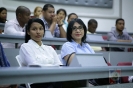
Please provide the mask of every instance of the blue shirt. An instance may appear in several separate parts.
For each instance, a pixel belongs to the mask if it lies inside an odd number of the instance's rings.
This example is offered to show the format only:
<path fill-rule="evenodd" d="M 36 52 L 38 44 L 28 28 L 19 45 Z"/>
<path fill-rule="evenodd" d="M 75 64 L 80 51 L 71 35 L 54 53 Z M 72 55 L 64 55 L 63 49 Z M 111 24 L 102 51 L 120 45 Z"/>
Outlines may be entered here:
<path fill-rule="evenodd" d="M 53 36 L 56 37 L 60 38 L 58 37 L 60 37 L 60 33 L 58 25 L 56 23 L 56 26 L 54 30 Z M 49 30 L 50 26 L 44 18 L 42 18 L 40 19 L 44 22 L 45 28 L 45 30 Z"/>
<path fill-rule="evenodd" d="M 65 56 L 70 54 L 74 52 L 77 53 L 84 53 L 95 54 L 94 50 L 92 49 L 88 43 L 82 43 L 82 46 L 74 41 L 70 42 L 67 42 L 63 44 L 61 51 L 61 58 L 63 59 L 63 63 L 65 66 L 66 62 L 64 59 Z"/>

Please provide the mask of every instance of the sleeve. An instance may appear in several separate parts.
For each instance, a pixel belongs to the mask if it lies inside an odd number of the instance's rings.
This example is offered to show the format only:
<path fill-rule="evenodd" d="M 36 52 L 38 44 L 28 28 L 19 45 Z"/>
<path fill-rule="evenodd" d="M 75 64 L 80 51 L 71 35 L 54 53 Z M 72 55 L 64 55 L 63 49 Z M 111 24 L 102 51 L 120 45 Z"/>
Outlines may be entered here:
<path fill-rule="evenodd" d="M 54 37 L 58 37 L 59 38 L 60 37 L 60 33 L 59 28 L 56 23 L 56 27 L 54 31 Z"/>
<path fill-rule="evenodd" d="M 28 45 L 24 44 L 22 45 L 21 46 L 19 53 L 20 57 L 24 60 L 22 61 L 26 63 L 23 63 L 27 65 L 27 66 L 32 65 L 41 65 L 39 66 L 44 65 L 39 63 L 38 63 L 35 58 L 36 58 L 34 52 L 33 51 Z"/>
<path fill-rule="evenodd" d="M 25 34 L 25 32 L 17 31 L 15 27 L 15 26 L 16 25 L 11 22 L 7 22 L 5 25 L 4 30 L 4 34 L 17 35 L 21 36 L 19 35 L 24 36 Z"/>
<path fill-rule="evenodd" d="M 133 38 L 129 35 L 128 34 L 129 40 L 133 40 Z"/>
<path fill-rule="evenodd" d="M 113 32 L 112 34 L 111 32 L 107 34 L 108 40 L 109 41 L 117 41 L 117 37 L 116 39 L 114 35 L 113 34 Z"/>
<path fill-rule="evenodd" d="M 59 57 L 54 49 L 50 46 L 49 45 L 49 50 L 53 52 L 52 53 L 54 57 L 54 65 L 62 65 L 62 63 Z"/>
<path fill-rule="evenodd" d="M 63 44 L 61 51 L 61 57 L 62 59 L 66 56 L 74 52 L 75 52 L 75 50 L 73 46 L 72 47 L 71 43 L 66 42 L 68 43 Z"/>

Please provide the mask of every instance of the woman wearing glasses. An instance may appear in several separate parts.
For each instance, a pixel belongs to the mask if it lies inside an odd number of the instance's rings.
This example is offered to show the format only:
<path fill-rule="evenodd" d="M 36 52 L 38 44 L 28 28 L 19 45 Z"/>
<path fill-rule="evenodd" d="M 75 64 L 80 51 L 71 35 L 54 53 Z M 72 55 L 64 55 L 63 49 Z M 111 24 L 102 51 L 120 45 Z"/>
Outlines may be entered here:
<path fill-rule="evenodd" d="M 95 54 L 94 50 L 92 49 L 88 43 L 86 43 L 86 37 L 87 29 L 85 25 L 81 19 L 75 19 L 69 22 L 71 23 L 68 24 L 67 33 L 67 38 L 68 42 L 64 43 L 61 50 L 61 57 L 63 60 L 63 64 L 65 65 L 69 65 L 71 62 L 76 52 L 77 53 L 82 53 Z M 109 84 L 108 79 L 109 81 L 108 77 L 107 79 L 102 79 L 92 80 L 94 79 L 89 80 L 90 83 L 94 85 L 104 85 Z M 74 88 L 76 87 L 75 86 L 80 87 L 84 87 L 86 85 L 84 80 L 80 81 L 78 81 L 75 83 L 78 83 L 74 85 L 75 82 L 74 82 L 70 82 L 72 83 L 68 82 L 73 85 L 73 87 L 72 86 L 71 88 L 72 88 L 74 87 Z M 69 84 L 65 83 L 67 84 L 64 84 L 65 88 L 70 88 Z M 100 80 L 100 84 L 99 82 Z"/>
<path fill-rule="evenodd" d="M 68 26 L 67 31 L 67 39 L 69 42 L 64 43 L 61 50 L 61 58 L 63 59 L 64 65 L 65 65 L 70 54 L 72 54 L 68 62 L 69 65 L 71 61 L 74 56 L 75 55 L 71 53 L 88 53 L 93 54 L 95 53 L 93 49 L 92 49 L 88 43 L 84 43 L 86 42 L 86 35 L 87 29 L 85 25 L 81 19 L 75 19 L 71 21 Z"/>

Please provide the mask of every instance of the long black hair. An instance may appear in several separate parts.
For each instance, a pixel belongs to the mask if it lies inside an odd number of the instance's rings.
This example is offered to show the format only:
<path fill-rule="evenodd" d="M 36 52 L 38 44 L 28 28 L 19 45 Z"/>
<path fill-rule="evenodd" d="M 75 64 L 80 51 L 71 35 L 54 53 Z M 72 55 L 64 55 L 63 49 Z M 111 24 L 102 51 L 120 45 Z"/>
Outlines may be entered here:
<path fill-rule="evenodd" d="M 33 22 L 35 22 L 39 23 L 43 26 L 44 32 L 44 36 L 45 34 L 45 26 L 42 20 L 37 18 L 32 18 L 34 19 L 30 19 L 27 24 L 26 27 L 25 39 L 25 43 L 27 43 L 31 38 L 29 34 L 28 36 L 28 32 L 30 31 L 30 28 Z"/>

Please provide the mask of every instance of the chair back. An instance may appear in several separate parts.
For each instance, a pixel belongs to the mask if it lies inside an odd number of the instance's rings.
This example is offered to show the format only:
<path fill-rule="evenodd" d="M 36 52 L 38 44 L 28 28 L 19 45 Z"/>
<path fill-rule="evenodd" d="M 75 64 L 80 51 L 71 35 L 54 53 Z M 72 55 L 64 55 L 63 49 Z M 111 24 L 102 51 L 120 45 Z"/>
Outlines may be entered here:
<path fill-rule="evenodd" d="M 27 66 L 23 64 L 21 59 L 19 55 L 18 56 L 17 54 L 16 59 L 20 67 L 24 67 Z"/>

